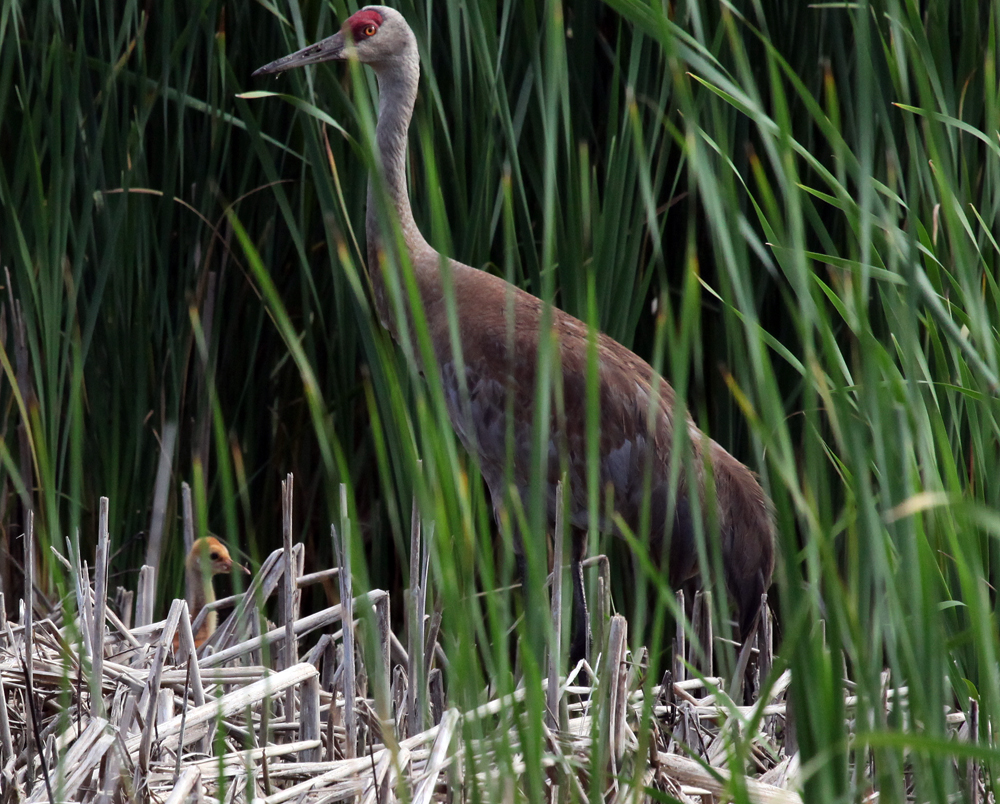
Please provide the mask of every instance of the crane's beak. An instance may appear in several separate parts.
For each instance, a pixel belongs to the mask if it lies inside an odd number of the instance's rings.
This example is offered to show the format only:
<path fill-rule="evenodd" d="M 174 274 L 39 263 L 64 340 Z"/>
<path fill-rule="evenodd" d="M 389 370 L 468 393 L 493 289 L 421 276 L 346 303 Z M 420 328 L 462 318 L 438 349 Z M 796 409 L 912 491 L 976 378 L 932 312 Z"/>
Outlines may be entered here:
<path fill-rule="evenodd" d="M 214 574 L 233 574 L 238 573 L 246 575 L 252 575 L 249 568 L 236 562 L 231 558 L 227 558 L 218 562 L 213 568 Z"/>
<path fill-rule="evenodd" d="M 256 70 L 251 76 L 255 77 L 262 75 L 278 73 L 306 65 L 347 58 L 345 37 L 341 31 L 327 38 L 284 57 L 278 59 Z"/>

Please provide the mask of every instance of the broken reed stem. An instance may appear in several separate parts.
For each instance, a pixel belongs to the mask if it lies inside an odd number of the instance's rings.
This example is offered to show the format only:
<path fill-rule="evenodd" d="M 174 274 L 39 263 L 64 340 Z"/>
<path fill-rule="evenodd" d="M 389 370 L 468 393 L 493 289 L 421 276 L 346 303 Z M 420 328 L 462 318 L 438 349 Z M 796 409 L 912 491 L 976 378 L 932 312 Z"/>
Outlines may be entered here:
<path fill-rule="evenodd" d="M 93 617 L 93 600 L 90 587 L 88 571 L 81 555 L 80 534 L 78 529 L 74 534 L 70 544 L 72 561 L 67 563 L 72 578 L 80 624 L 77 635 L 82 643 L 85 652 L 88 656 L 92 653 L 91 643 L 93 631 L 92 623 Z"/>
<path fill-rule="evenodd" d="M 392 721 L 392 712 L 391 699 L 389 694 L 391 677 L 390 636 L 390 624 L 389 597 L 385 596 L 377 600 L 374 606 L 377 650 L 377 663 L 374 669 L 376 673 L 375 688 L 375 700 L 377 714 L 384 727 Z"/>
<path fill-rule="evenodd" d="M 177 422 L 168 421 L 164 424 L 160 441 L 160 454 L 154 486 L 154 493 L 145 561 L 146 565 L 154 566 L 159 563 L 162 553 L 162 541 L 170 491 L 173 457 L 178 429 Z"/>
<path fill-rule="evenodd" d="M 625 718 L 627 704 L 626 687 L 626 666 L 625 659 L 627 644 L 627 622 L 622 615 L 613 615 L 609 629 L 609 640 L 605 670 L 605 681 L 607 692 L 606 704 L 608 715 L 608 734 L 610 755 L 616 763 L 620 761 L 624 753 L 624 740 Z"/>
<path fill-rule="evenodd" d="M 606 650 L 611 612 L 610 587 L 610 562 L 605 554 L 594 557 L 598 568 L 596 610 L 598 616 L 591 618 L 592 638 L 592 645 L 597 645 L 597 650 L 602 651 Z M 597 666 L 598 656 L 591 655 L 588 659 L 592 666 Z M 587 565 L 586 561 L 581 563 L 581 569 Z"/>
<path fill-rule="evenodd" d="M 676 594 L 677 612 L 678 612 L 676 625 L 673 658 L 673 680 L 676 682 L 685 680 L 687 676 L 684 660 L 687 655 L 687 640 L 685 628 L 686 615 L 684 590 L 678 590 Z"/>
<path fill-rule="evenodd" d="M 316 746 L 301 753 L 301 759 L 305 762 L 320 762 L 322 755 L 322 751 L 320 742 L 321 730 L 321 724 L 320 711 L 321 707 L 320 680 L 318 674 L 308 678 L 302 685 L 300 715 L 300 740 L 305 741 L 316 740 Z"/>
<path fill-rule="evenodd" d="M 283 560 L 284 564 L 283 599 L 282 609 L 284 618 L 285 638 L 283 649 L 284 660 L 283 667 L 290 668 L 297 662 L 297 642 L 294 630 L 294 624 L 296 617 L 295 597 L 297 593 L 295 568 L 292 555 L 293 499 L 293 475 L 289 472 L 282 484 Z M 286 691 L 285 706 L 285 718 L 287 722 L 293 722 L 295 718 L 295 706 L 294 689 L 290 688 Z"/>
<path fill-rule="evenodd" d="M 34 679 L 33 644 L 34 622 L 35 546 L 34 519 L 33 511 L 29 511 L 24 549 L 25 561 L 25 596 L 22 622 L 24 626 L 25 646 L 24 664 L 28 705 L 28 712 L 36 738 L 39 733 L 38 725 L 33 718 L 35 712 L 33 699 Z M 27 740 L 27 766 L 32 768 L 34 745 L 41 752 L 40 739 L 35 741 Z M 32 788 L 32 781 L 29 774 L 27 789 L 30 794 Z M 86 588 L 89 593 L 89 581 Z"/>
<path fill-rule="evenodd" d="M 970 759 L 967 763 L 967 774 L 966 783 L 968 799 L 971 804 L 978 804 L 981 800 L 979 785 L 980 766 L 978 760 Z M 971 697 L 968 701 L 969 706 L 966 724 L 968 731 L 968 741 L 973 744 L 979 743 L 979 702 Z"/>
<path fill-rule="evenodd" d="M 440 670 L 436 668 L 432 670 L 431 666 L 439 651 L 443 652 L 437 642 L 440 631 L 442 620 L 441 602 L 439 600 L 434 611 L 430 616 L 425 635 L 425 640 L 423 646 L 423 678 L 426 680 L 420 694 L 424 697 L 424 711 L 422 721 L 426 729 L 426 717 L 431 708 L 431 693 L 430 689 L 432 672 L 437 672 L 440 676 Z M 438 709 L 438 717 L 444 709 Z"/>
<path fill-rule="evenodd" d="M 2 674 L 0 674 L 0 767 L 5 767 L 10 760 L 14 755 L 14 748 L 10 725 L 7 702 L 7 694 L 4 687 Z"/>
<path fill-rule="evenodd" d="M 194 544 L 194 520 L 191 487 L 187 482 L 182 482 L 182 500 L 183 522 L 184 548 L 184 556 L 189 555 Z"/>
<path fill-rule="evenodd" d="M 354 702 L 356 686 L 352 591 L 350 521 L 349 516 L 346 484 L 341 484 L 340 489 L 341 519 L 341 532 L 339 540 L 336 529 L 331 526 L 335 550 L 338 556 L 341 570 L 339 575 L 343 613 L 344 674 L 342 679 L 344 699 L 344 717 L 347 736 L 345 747 L 345 757 L 352 758 L 356 757 L 357 741 L 357 726 Z"/>
<path fill-rule="evenodd" d="M 710 590 L 698 590 L 694 596 L 692 630 L 696 639 L 690 647 L 689 661 L 703 676 L 711 676 L 713 672 L 714 656 L 714 645 L 711 604 L 712 598 Z"/>
<path fill-rule="evenodd" d="M 770 674 L 773 664 L 773 627 L 774 621 L 772 612 L 768 604 L 768 595 L 765 591 L 761 596 L 761 612 L 760 647 L 761 652 L 760 663 L 761 680 L 764 681 Z"/>
<path fill-rule="evenodd" d="M 52 791 L 50 775 L 41 735 L 41 726 L 39 722 L 39 714 L 33 682 L 33 674 L 30 668 L 32 661 L 30 653 L 26 661 L 22 659 L 22 665 L 26 682 L 26 697 L 27 719 L 31 726 L 33 739 L 27 740 L 29 769 L 31 767 L 32 755 L 31 746 L 37 752 L 42 774 L 50 804 L 55 804 L 55 798 Z M 28 783 L 28 790 L 31 790 L 32 781 L 29 776 Z"/>
<path fill-rule="evenodd" d="M 134 621 L 137 627 L 150 626 L 154 620 L 155 590 L 156 574 L 155 567 L 145 564 L 140 570 L 136 597 Z"/>
<path fill-rule="evenodd" d="M 184 700 L 186 700 L 191 687 L 192 667 L 194 663 L 191 654 L 187 659 L 187 676 L 185 681 L 184 694 Z M 183 743 L 183 735 L 186 724 L 186 719 L 187 707 L 182 707 L 180 732 L 181 736 L 181 740 Z M 178 751 L 177 753 L 175 769 L 175 779 L 180 777 L 182 752 Z"/>
<path fill-rule="evenodd" d="M 410 588 L 407 594 L 408 627 L 407 632 L 408 673 L 407 686 L 407 727 L 405 737 L 423 730 L 423 692 L 426 678 L 423 671 L 424 633 L 424 621 L 425 609 L 422 605 L 421 552 L 421 524 L 416 494 L 414 494 L 411 510 L 410 566 Z M 422 469 L 418 460 L 417 472 Z"/>
<path fill-rule="evenodd" d="M 107 611 L 109 538 L 109 498 L 101 496 L 99 502 L 99 518 L 97 550 L 95 560 L 95 611 L 92 626 L 92 664 L 93 668 L 92 681 L 99 686 L 103 677 L 104 645 L 105 622 Z M 92 699 L 95 703 L 98 716 L 104 716 L 104 705 L 102 691 L 98 686 L 92 689 Z"/>
<path fill-rule="evenodd" d="M 554 533 L 554 553 L 553 576 L 551 599 L 551 614 L 553 626 L 548 666 L 548 685 L 546 697 L 546 722 L 550 728 L 555 729 L 559 722 L 558 702 L 559 696 L 558 692 L 559 666 L 561 658 L 563 563 L 564 547 L 563 508 L 563 483 L 561 479 L 556 485 L 556 509 Z"/>

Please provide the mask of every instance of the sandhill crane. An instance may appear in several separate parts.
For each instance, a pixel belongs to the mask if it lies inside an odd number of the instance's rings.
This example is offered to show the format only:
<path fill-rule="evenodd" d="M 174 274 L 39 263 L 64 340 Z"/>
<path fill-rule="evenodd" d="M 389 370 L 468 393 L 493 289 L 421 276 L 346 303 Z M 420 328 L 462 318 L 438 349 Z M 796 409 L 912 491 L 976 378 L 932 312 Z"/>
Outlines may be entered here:
<path fill-rule="evenodd" d="M 195 541 L 185 561 L 186 597 L 192 622 L 196 620 L 199 614 L 206 605 L 216 600 L 214 589 L 213 576 L 220 574 L 226 574 L 236 571 L 249 574 L 248 569 L 234 562 L 227 548 L 216 537 L 208 536 Z M 194 635 L 195 646 L 199 648 L 210 638 L 217 628 L 217 613 L 213 610 L 208 612 L 202 624 Z M 175 635 L 175 650 L 179 640 Z"/>
<path fill-rule="evenodd" d="M 368 6 L 349 17 L 337 34 L 257 69 L 255 76 L 326 61 L 355 59 L 375 69 L 379 93 L 375 148 L 385 192 L 392 205 L 415 277 L 454 430 L 466 449 L 477 456 L 497 514 L 512 482 L 524 501 L 529 499 L 539 331 L 544 302 L 499 278 L 442 256 L 427 243 L 413 219 L 405 178 L 407 135 L 419 83 L 419 59 L 415 35 L 399 12 L 383 6 Z M 614 510 L 634 532 L 639 526 L 644 503 L 644 466 L 651 468 L 649 550 L 665 565 L 670 583 L 676 587 L 698 574 L 694 511 L 686 474 L 681 470 L 673 506 L 670 498 L 675 393 L 641 358 L 610 338 L 599 334 L 599 478 L 602 489 L 612 488 Z M 726 585 L 737 606 L 742 637 L 749 636 L 773 570 L 773 524 L 769 501 L 752 472 L 685 418 L 699 501 L 704 501 L 705 457 L 711 461 L 716 507 L 714 525 L 719 535 Z M 558 340 L 565 409 L 552 413 L 547 496 L 548 524 L 553 524 L 561 454 L 568 456 L 574 616 L 571 658 L 582 657 L 587 644 L 586 606 L 581 565 L 589 522 L 586 488 L 586 381 L 588 329 L 583 322 L 557 309 L 551 310 L 551 326 Z M 368 259 L 376 309 L 382 323 L 399 342 L 400 330 L 386 272 L 400 261 L 387 259 L 385 251 L 396 247 L 395 234 L 382 232 L 376 205 L 378 184 L 370 177 L 367 200 Z M 462 361 L 453 354 L 442 269 L 448 271 L 457 315 Z M 513 463 L 508 468 L 507 437 L 513 428 Z M 615 530 L 608 516 L 596 524 L 604 532 Z M 523 545 L 515 547 L 524 580 Z M 512 398 L 513 421 L 505 413 Z"/>

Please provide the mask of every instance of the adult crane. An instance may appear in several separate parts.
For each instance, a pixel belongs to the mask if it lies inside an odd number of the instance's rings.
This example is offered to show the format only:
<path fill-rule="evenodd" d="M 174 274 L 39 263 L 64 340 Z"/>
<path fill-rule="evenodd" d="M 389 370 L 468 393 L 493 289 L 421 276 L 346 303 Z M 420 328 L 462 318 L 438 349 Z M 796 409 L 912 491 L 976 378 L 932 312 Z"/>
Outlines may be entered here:
<path fill-rule="evenodd" d="M 349 17 L 337 34 L 259 68 L 253 75 L 271 74 L 319 62 L 354 59 L 375 69 L 379 92 L 375 147 L 382 186 L 391 204 L 414 275 L 453 428 L 466 449 L 477 456 L 497 514 L 512 482 L 523 500 L 529 500 L 539 337 L 544 302 L 499 278 L 445 257 L 429 245 L 414 222 L 405 177 L 408 131 L 419 84 L 419 58 L 415 35 L 399 12 L 383 6 L 368 6 Z M 750 634 L 773 571 L 773 522 L 769 502 L 753 473 L 713 440 L 701 433 L 687 414 L 679 424 L 687 429 L 692 471 L 695 489 L 682 469 L 671 483 L 675 421 L 674 391 L 643 359 L 602 333 L 596 337 L 600 418 L 598 477 L 602 489 L 612 490 L 614 512 L 637 533 L 645 505 L 649 507 L 649 553 L 663 564 L 674 588 L 698 575 L 695 514 L 705 510 L 705 463 L 710 460 L 714 485 L 715 517 L 706 517 L 705 533 L 718 533 L 726 586 L 738 609 L 738 624 L 744 640 Z M 588 526 L 586 425 L 588 326 L 558 309 L 551 309 L 551 328 L 558 342 L 564 409 L 552 412 L 546 497 L 549 526 L 555 521 L 556 487 L 561 471 L 561 452 L 568 458 L 569 524 L 573 532 L 572 565 L 574 613 L 571 659 L 584 655 L 588 637 L 582 567 Z M 382 323 L 399 342 L 401 328 L 413 324 L 396 316 L 387 275 L 400 260 L 390 258 L 398 242 L 395 230 L 384 232 L 378 214 L 379 182 L 369 177 L 366 220 L 368 261 L 376 310 Z M 447 294 L 453 294 L 462 359 L 453 353 Z M 525 580 L 523 543 L 515 539 L 521 580 Z M 602 515 L 597 525 L 604 533 L 615 529 L 610 518 Z M 508 460 L 507 435 L 513 433 L 513 455 Z M 450 274 L 446 289 L 442 269 Z M 692 490 L 702 505 L 693 505 Z"/>

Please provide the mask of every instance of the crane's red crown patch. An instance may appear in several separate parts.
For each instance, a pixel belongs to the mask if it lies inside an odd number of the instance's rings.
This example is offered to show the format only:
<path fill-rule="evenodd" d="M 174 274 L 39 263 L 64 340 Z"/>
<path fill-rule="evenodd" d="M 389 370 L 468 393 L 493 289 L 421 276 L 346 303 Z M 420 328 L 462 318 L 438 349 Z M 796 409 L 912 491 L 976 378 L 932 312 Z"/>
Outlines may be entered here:
<path fill-rule="evenodd" d="M 383 22 L 383 16 L 374 10 L 366 9 L 358 12 L 351 16 L 346 22 L 344 28 L 350 27 L 351 37 L 356 43 L 372 35 L 374 32 L 367 30 L 371 25 L 377 29 Z"/>

